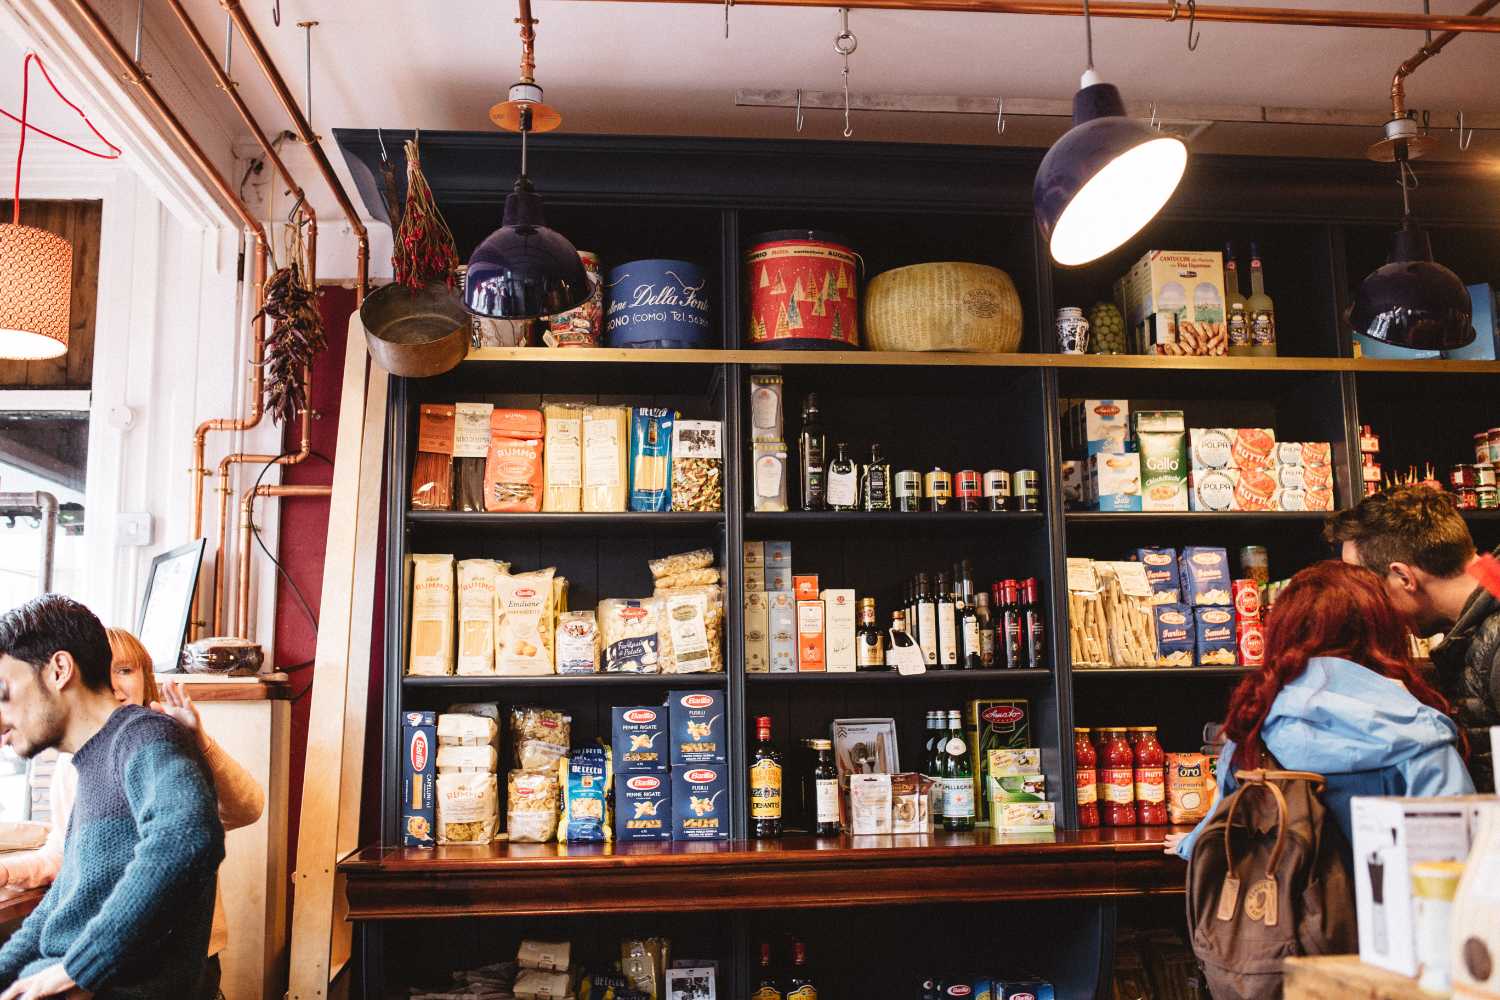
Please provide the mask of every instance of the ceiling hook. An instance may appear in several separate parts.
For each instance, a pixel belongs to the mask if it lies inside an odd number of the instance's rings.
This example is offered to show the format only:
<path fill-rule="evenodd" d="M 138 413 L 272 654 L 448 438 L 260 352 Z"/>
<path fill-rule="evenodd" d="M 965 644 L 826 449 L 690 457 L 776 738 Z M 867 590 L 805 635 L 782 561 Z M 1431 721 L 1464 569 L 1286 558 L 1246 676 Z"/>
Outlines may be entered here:
<path fill-rule="evenodd" d="M 1458 149 L 1462 152 L 1467 152 L 1472 144 L 1474 133 L 1474 129 L 1470 128 L 1465 135 L 1465 117 L 1464 113 L 1461 109 L 1457 114 Z"/>
<path fill-rule="evenodd" d="M 1191 52 L 1195 52 L 1201 39 L 1201 33 L 1196 30 L 1196 0 L 1188 0 L 1187 4 L 1189 16 L 1187 49 Z"/>
<path fill-rule="evenodd" d="M 997 134 L 1003 135 L 1007 127 L 1007 122 L 1004 113 L 1003 102 L 1003 98 L 997 98 Z"/>
<path fill-rule="evenodd" d="M 1168 24 L 1174 22 L 1178 19 L 1179 9 L 1179 0 L 1170 0 L 1170 6 L 1166 20 Z"/>
<path fill-rule="evenodd" d="M 802 105 L 802 89 L 798 88 L 796 95 L 795 126 L 796 132 L 800 134 L 803 130 L 804 122 L 804 117 Z"/>
<path fill-rule="evenodd" d="M 851 108 L 849 82 L 850 76 L 849 57 L 857 48 L 857 37 L 849 30 L 849 8 L 840 6 L 841 30 L 834 43 L 834 51 L 841 56 L 843 64 L 841 72 L 844 107 L 844 125 L 843 134 L 845 138 L 850 138 L 853 134 L 850 112 Z"/>
<path fill-rule="evenodd" d="M 377 127 L 377 139 L 379 146 L 382 163 L 389 163 L 388 153 L 383 141 L 383 134 L 381 129 Z"/>
<path fill-rule="evenodd" d="M 280 27 L 281 23 L 281 4 L 280 0 L 275 0 L 273 7 L 272 17 L 274 26 Z"/>
<path fill-rule="evenodd" d="M 730 37 L 730 11 L 735 0 L 725 0 L 724 5 L 724 36 L 726 40 Z"/>
<path fill-rule="evenodd" d="M 1160 132 L 1162 129 L 1162 122 L 1159 116 L 1157 103 L 1153 101 L 1151 107 L 1151 116 L 1149 126 L 1153 131 Z"/>
<path fill-rule="evenodd" d="M 305 201 L 305 193 L 299 193 L 287 216 L 287 224 L 291 225 L 296 222 L 296 218 Z M 299 229 L 301 224 L 298 224 Z"/>

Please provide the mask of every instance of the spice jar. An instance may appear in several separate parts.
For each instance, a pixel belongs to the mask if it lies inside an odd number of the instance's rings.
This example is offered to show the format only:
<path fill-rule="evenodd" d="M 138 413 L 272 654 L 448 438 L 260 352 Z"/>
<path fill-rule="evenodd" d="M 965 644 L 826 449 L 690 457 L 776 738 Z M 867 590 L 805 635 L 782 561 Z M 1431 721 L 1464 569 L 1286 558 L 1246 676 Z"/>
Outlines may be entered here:
<path fill-rule="evenodd" d="M 1093 828 L 1100 826 L 1100 810 L 1098 800 L 1098 758 L 1096 749 L 1090 739 L 1089 728 L 1075 728 L 1075 758 L 1078 816 L 1078 823 L 1081 828 Z"/>
<path fill-rule="evenodd" d="M 922 475 L 914 470 L 900 470 L 894 478 L 894 496 L 896 510 L 902 512 L 919 512 L 922 507 Z"/>
<path fill-rule="evenodd" d="M 1168 813 L 1165 798 L 1165 754 L 1157 736 L 1157 727 L 1139 727 L 1134 750 L 1134 781 L 1137 806 L 1137 820 L 1140 825 L 1154 826 L 1168 824 Z"/>
<path fill-rule="evenodd" d="M 1104 801 L 1101 816 L 1102 825 L 1111 827 L 1134 826 L 1137 821 L 1134 791 L 1134 754 L 1123 727 L 1104 729 L 1106 741 L 1101 758 L 1100 789 Z"/>
<path fill-rule="evenodd" d="M 954 499 L 956 508 L 962 512 L 977 512 L 981 510 L 981 499 L 980 474 L 975 470 L 961 470 L 956 475 L 954 481 Z"/>
<path fill-rule="evenodd" d="M 993 469 L 985 472 L 983 479 L 983 493 L 986 509 L 990 511 L 1004 511 L 1011 508 L 1012 483 L 1010 473 L 1004 470 Z"/>
<path fill-rule="evenodd" d="M 939 467 L 935 467 L 924 476 L 923 487 L 924 510 L 934 512 L 943 512 L 949 510 L 952 501 L 953 487 L 952 475 Z"/>

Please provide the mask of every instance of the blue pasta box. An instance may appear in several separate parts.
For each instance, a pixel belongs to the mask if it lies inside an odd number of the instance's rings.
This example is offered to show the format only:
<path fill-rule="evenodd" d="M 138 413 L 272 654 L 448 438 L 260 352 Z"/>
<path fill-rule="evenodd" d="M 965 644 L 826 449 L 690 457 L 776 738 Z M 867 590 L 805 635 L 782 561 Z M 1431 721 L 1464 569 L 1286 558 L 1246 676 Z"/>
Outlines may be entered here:
<path fill-rule="evenodd" d="M 410 847 L 434 847 L 436 750 L 436 712 L 413 711 L 402 714 L 403 779 L 402 829 L 404 845 Z"/>
<path fill-rule="evenodd" d="M 650 407 L 635 407 L 632 413 L 629 472 L 629 510 L 636 512 L 665 512 L 671 510 L 671 445 L 676 412 L 668 408 Z"/>
<path fill-rule="evenodd" d="M 671 839 L 672 795 L 671 779 L 668 773 L 617 774 L 615 780 L 615 842 L 665 841 Z"/>
<path fill-rule="evenodd" d="M 1192 606 L 1219 605 L 1228 605 L 1232 603 L 1231 582 L 1227 551 L 1221 547 L 1203 547 L 1191 546 L 1183 549 L 1179 561 L 1179 574 L 1182 591 L 1181 602 Z"/>
<path fill-rule="evenodd" d="M 1054 988 L 1049 982 L 1038 979 L 1026 979 L 1022 980 L 1005 980 L 996 982 L 995 1000 L 1055 1000 Z"/>
<path fill-rule="evenodd" d="M 672 840 L 679 841 L 729 839 L 730 809 L 727 764 L 706 764 L 674 767 L 671 774 L 672 790 Z"/>
<path fill-rule="evenodd" d="M 1178 566 L 1178 557 L 1175 548 L 1149 548 L 1136 548 L 1134 558 L 1145 566 L 1147 579 L 1151 589 L 1153 604 L 1177 604 L 1181 602 L 1181 589 Z"/>
<path fill-rule="evenodd" d="M 1157 665 L 1172 667 L 1193 666 L 1196 647 L 1196 626 L 1193 609 L 1184 604 L 1174 603 L 1153 606 L 1153 616 L 1158 653 Z"/>
<path fill-rule="evenodd" d="M 673 767 L 684 765 L 727 763 L 727 744 L 722 692 L 716 691 L 673 692 L 668 704 L 671 737 L 670 762 Z"/>
<path fill-rule="evenodd" d="M 1234 666 L 1237 662 L 1238 643 L 1235 625 L 1235 613 L 1233 607 L 1221 606 L 1195 607 L 1196 644 L 1198 664 L 1206 666 Z"/>
<path fill-rule="evenodd" d="M 668 769 L 671 755 L 668 734 L 668 709 L 661 707 L 644 706 L 640 707 L 614 707 L 611 734 L 616 773 L 664 772 Z"/>

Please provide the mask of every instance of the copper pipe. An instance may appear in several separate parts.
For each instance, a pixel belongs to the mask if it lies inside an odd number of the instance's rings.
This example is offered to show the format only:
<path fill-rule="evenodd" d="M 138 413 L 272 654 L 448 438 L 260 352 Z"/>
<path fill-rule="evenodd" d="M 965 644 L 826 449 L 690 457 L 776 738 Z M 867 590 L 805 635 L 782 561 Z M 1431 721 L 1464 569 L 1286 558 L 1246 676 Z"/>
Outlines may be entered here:
<path fill-rule="evenodd" d="M 309 149 L 319 170 L 332 192 L 357 239 L 357 308 L 367 292 L 369 249 L 368 233 L 313 130 L 238 0 L 220 0 L 221 5 L 229 15 L 293 124 L 301 140 Z"/>
<path fill-rule="evenodd" d="M 1471 16 L 1409 14 L 1359 10 L 1315 10 L 1281 7 L 1214 6 L 1200 3 L 1195 8 L 1197 21 L 1305 26 L 1500 33 L 1500 22 Z M 1071 16 L 1082 16 L 1083 8 L 1080 0 L 734 0 L 737 5 L 786 7 L 880 9 Z M 1167 2 L 1141 2 L 1090 0 L 1090 13 L 1094 17 L 1159 20 L 1185 19 L 1189 15 L 1184 5 Z M 646 0 L 655 3 L 702 3 L 722 6 L 723 0 Z M 613 2 L 636 2 L 640 0 L 613 0 Z"/>
<path fill-rule="evenodd" d="M 1404 86 L 1404 79 L 1458 37 L 1458 31 L 1448 30 L 1427 43 L 1401 65 L 1394 74 L 1391 87 L 1392 111 L 1393 119 L 1406 118 Z M 1481 17 L 1500 4 L 1500 0 L 1481 0 L 1469 13 L 1469 17 Z"/>
<path fill-rule="evenodd" d="M 253 508 L 255 497 L 331 497 L 331 486 L 303 485 L 279 485 L 263 484 L 246 491 L 240 505 L 239 598 L 234 635 L 248 638 L 249 630 L 250 551 L 253 529 Z"/>
<path fill-rule="evenodd" d="M 535 59 L 534 55 L 535 29 L 536 20 L 532 15 L 530 0 L 518 0 L 519 15 L 514 22 L 520 25 L 520 36 L 522 47 L 520 66 L 520 81 L 526 83 L 534 83 Z"/>

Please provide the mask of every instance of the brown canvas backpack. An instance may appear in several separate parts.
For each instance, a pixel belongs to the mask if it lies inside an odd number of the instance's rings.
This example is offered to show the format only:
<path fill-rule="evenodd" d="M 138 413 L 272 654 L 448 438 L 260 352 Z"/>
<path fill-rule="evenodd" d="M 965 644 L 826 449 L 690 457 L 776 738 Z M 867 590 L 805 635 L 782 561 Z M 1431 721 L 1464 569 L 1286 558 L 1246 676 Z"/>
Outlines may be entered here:
<path fill-rule="evenodd" d="M 1193 946 L 1215 1000 L 1273 1000 L 1282 996 L 1282 962 L 1287 957 L 1355 952 L 1358 944 L 1353 884 L 1341 853 L 1342 833 L 1318 797 L 1324 786 L 1324 776 L 1311 772 L 1261 769 L 1235 772 L 1240 787 L 1220 802 L 1195 843 L 1188 869 L 1186 895 L 1187 920 Z"/>

